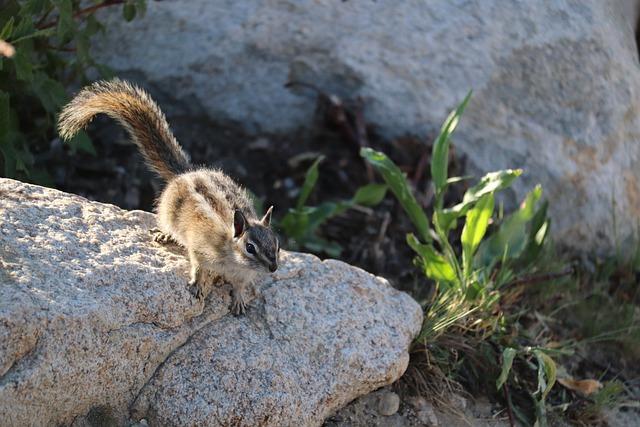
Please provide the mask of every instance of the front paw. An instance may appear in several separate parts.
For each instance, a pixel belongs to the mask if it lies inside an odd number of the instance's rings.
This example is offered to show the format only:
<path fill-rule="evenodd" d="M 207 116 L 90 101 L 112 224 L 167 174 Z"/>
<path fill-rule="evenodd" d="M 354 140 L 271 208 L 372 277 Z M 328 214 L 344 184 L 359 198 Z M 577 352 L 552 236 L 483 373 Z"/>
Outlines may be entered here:
<path fill-rule="evenodd" d="M 203 301 L 205 297 L 202 283 L 196 280 L 193 279 L 188 282 L 189 292 L 199 301 Z"/>
<path fill-rule="evenodd" d="M 170 244 L 175 244 L 176 242 L 170 234 L 162 232 L 160 229 L 156 228 L 149 230 L 149 232 L 152 236 L 153 241 L 157 243 L 165 245 Z"/>
<path fill-rule="evenodd" d="M 232 291 L 232 303 L 230 309 L 233 314 L 237 316 L 244 314 L 246 311 L 247 305 L 241 292 Z"/>

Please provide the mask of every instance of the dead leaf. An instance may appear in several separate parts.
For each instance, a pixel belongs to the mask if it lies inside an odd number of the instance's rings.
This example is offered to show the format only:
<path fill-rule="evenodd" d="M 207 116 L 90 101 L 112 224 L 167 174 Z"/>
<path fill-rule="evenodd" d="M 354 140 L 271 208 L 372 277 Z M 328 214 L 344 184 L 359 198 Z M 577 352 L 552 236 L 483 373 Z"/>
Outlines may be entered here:
<path fill-rule="evenodd" d="M 579 380 L 575 380 L 572 378 L 559 378 L 557 381 L 566 388 L 579 393 L 584 396 L 588 396 L 598 391 L 602 387 L 602 383 L 596 380 L 591 379 Z"/>

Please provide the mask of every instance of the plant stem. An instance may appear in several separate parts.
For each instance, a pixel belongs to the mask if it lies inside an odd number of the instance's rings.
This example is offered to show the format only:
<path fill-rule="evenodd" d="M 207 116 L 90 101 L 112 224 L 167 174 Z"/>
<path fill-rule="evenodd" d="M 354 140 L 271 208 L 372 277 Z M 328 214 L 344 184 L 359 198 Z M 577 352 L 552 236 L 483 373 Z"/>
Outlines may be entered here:
<path fill-rule="evenodd" d="M 505 382 L 503 385 L 504 396 L 507 404 L 507 410 L 509 418 L 510 425 L 511 427 L 515 427 L 515 421 L 513 412 L 512 407 L 511 397 L 509 392 L 507 383 Z"/>
<path fill-rule="evenodd" d="M 102 8 L 124 3 L 127 0 L 106 0 L 101 3 L 82 9 L 76 12 L 73 16 L 74 19 L 82 16 L 88 14 L 90 14 Z M 58 24 L 58 18 L 48 23 L 44 24 L 40 24 L 35 27 L 40 30 L 53 27 Z"/>

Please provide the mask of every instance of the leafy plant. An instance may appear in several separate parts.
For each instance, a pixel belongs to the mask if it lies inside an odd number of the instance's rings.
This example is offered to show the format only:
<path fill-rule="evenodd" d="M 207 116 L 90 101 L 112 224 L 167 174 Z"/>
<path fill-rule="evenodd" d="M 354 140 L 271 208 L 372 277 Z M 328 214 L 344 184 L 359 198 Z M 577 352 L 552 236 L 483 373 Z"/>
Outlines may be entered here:
<path fill-rule="evenodd" d="M 488 173 L 466 191 L 460 202 L 449 207 L 444 206 L 445 195 L 450 185 L 464 179 L 448 176 L 450 140 L 470 99 L 471 92 L 446 119 L 433 145 L 431 161 L 431 177 L 435 195 L 431 219 L 417 201 L 407 180 L 396 165 L 384 154 L 368 148 L 361 149 L 361 155 L 378 170 L 415 226 L 416 232 L 407 234 L 407 242 L 417 255 L 414 263 L 436 284 L 432 299 L 425 301 L 425 321 L 415 344 L 420 345 L 436 341 L 450 328 L 457 327 L 463 332 L 473 330 L 486 340 L 491 338 L 492 330 L 500 329 L 505 322 L 498 307 L 502 291 L 539 256 L 548 234 L 550 223 L 547 217 L 547 203 L 541 202 L 542 190 L 539 185 L 528 193 L 519 208 L 509 216 L 495 215 L 496 196 L 498 192 L 509 187 L 523 172 L 517 168 Z M 508 380 L 514 358 L 534 359 L 537 372 L 537 389 L 533 391 L 538 419 L 545 422 L 544 402 L 555 381 L 555 363 L 542 348 L 503 347 L 502 368 L 496 384 L 502 388 Z M 496 339 L 493 344 L 498 347 L 504 346 Z"/>
<path fill-rule="evenodd" d="M 279 224 L 285 234 L 291 239 L 290 246 L 294 247 L 302 247 L 315 252 L 325 252 L 331 256 L 336 257 L 340 255 L 342 248 L 338 243 L 328 241 L 317 235 L 318 228 L 329 219 L 344 212 L 356 205 L 369 206 L 376 206 L 386 196 L 387 186 L 383 184 L 370 184 L 359 188 L 351 199 L 334 202 L 324 202 L 317 206 L 307 206 L 306 203 L 316 184 L 319 176 L 319 166 L 325 157 L 319 156 L 307 171 L 295 208 L 291 208 Z"/>
<path fill-rule="evenodd" d="M 65 86 L 72 82 L 85 81 L 88 70 L 94 70 L 104 77 L 109 77 L 112 72 L 92 59 L 90 48 L 91 37 L 100 31 L 104 31 L 104 26 L 95 18 L 95 12 L 101 8 L 121 5 L 125 19 L 130 20 L 137 14 L 145 11 L 145 0 L 105 0 L 97 2 L 84 2 L 77 0 L 9 0 L 0 5 L 0 40 L 6 48 L 0 56 L 0 172 L 3 176 L 28 180 L 44 184 L 51 184 L 43 164 L 38 163 L 35 156 L 40 152 L 46 150 L 50 141 L 55 137 L 55 118 L 61 107 L 68 101 Z M 86 133 L 80 133 L 70 143 L 71 151 L 81 150 L 91 153 L 96 153 L 92 144 Z"/>
<path fill-rule="evenodd" d="M 392 161 L 382 153 L 364 147 L 360 154 L 379 170 L 415 226 L 419 237 L 411 233 L 407 235 L 407 243 L 418 255 L 416 262 L 428 277 L 434 280 L 440 292 L 436 292 L 436 299 L 445 292 L 449 302 L 454 295 L 458 302 L 490 306 L 499 297 L 495 292 L 514 276 L 509 266 L 526 252 L 530 261 L 536 256 L 544 243 L 550 221 L 546 218 L 546 202 L 538 206 L 542 193 L 541 187 L 537 187 L 528 194 L 518 210 L 504 219 L 491 236 L 484 238 L 493 220 L 496 192 L 506 188 L 521 174 L 522 170 L 507 170 L 489 173 L 473 186 L 466 191 L 461 202 L 449 208 L 443 207 L 444 194 L 448 185 L 458 179 L 449 179 L 444 164 L 448 163 L 449 140 L 469 99 L 468 95 L 460 106 L 446 120 L 433 147 L 431 170 L 435 193 L 435 204 L 430 227 L 425 213 L 417 203 L 406 179 Z M 449 235 L 463 219 L 464 225 L 460 236 L 461 250 L 455 250 Z M 425 329 L 421 335 L 421 340 L 433 337 L 440 329 Z M 494 268 L 500 266 L 500 274 L 494 274 Z M 426 328 L 430 318 L 428 311 Z"/>

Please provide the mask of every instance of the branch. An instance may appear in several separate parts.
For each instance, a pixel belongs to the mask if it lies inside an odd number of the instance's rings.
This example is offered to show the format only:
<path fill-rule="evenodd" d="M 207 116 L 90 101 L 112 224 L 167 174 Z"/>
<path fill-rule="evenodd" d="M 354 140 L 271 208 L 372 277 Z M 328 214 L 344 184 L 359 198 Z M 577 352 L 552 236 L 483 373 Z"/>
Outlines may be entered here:
<path fill-rule="evenodd" d="M 99 9 L 119 4 L 123 4 L 127 0 L 106 0 L 101 3 L 82 9 L 78 10 L 73 16 L 74 19 L 78 18 L 84 15 L 93 13 Z M 55 26 L 58 22 L 58 18 L 48 23 L 44 24 L 39 24 L 35 27 L 40 30 L 50 28 Z"/>

